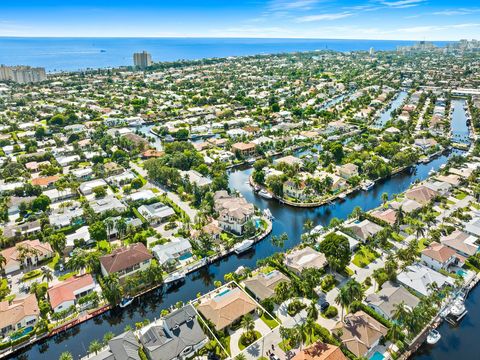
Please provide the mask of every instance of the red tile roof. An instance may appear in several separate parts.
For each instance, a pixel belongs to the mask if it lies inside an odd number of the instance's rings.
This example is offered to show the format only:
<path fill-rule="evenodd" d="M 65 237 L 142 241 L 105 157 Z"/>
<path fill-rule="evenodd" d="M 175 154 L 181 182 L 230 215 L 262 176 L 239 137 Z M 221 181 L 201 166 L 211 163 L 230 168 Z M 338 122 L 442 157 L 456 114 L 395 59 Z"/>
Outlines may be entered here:
<path fill-rule="evenodd" d="M 128 247 L 124 247 L 114 250 L 111 254 L 100 257 L 100 261 L 105 270 L 109 273 L 114 273 L 131 267 L 144 261 L 152 259 L 152 255 L 150 254 L 148 250 L 143 243 L 136 243 Z"/>
<path fill-rule="evenodd" d="M 64 302 L 71 300 L 75 300 L 76 296 L 75 296 L 74 292 L 86 287 L 94 285 L 94 282 L 91 274 L 84 274 L 80 276 L 75 276 L 68 279 L 58 284 L 51 287 L 48 291 L 48 297 L 50 301 L 52 308 L 55 308 Z"/>

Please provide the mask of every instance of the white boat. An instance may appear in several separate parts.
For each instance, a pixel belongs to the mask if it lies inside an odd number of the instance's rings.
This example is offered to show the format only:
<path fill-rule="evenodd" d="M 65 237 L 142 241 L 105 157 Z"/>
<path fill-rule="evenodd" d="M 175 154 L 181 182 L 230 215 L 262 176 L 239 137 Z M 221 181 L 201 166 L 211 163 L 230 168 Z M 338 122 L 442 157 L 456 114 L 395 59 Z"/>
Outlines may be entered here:
<path fill-rule="evenodd" d="M 123 308 L 127 307 L 129 305 L 133 302 L 134 298 L 132 297 L 125 297 L 127 298 L 122 298 L 122 299 L 119 304 L 120 307 Z"/>
<path fill-rule="evenodd" d="M 250 240 L 245 240 L 238 244 L 234 247 L 234 250 L 236 254 L 240 254 L 248 250 L 253 246 L 254 242 L 255 241 L 248 239 Z"/>
<path fill-rule="evenodd" d="M 437 172 L 433 169 L 435 168 L 430 168 L 432 169 L 428 172 L 428 176 L 429 174 L 430 176 L 436 173 Z"/>
<path fill-rule="evenodd" d="M 344 193 L 342 193 L 338 195 L 338 198 L 344 200 L 346 198 L 346 194 Z"/>
<path fill-rule="evenodd" d="M 428 344 L 433 345 L 437 343 L 441 338 L 441 334 L 437 331 L 438 330 L 432 329 L 429 333 L 426 340 Z"/>
<path fill-rule="evenodd" d="M 440 169 L 444 169 L 446 166 L 446 164 L 442 164 L 440 167 Z"/>
<path fill-rule="evenodd" d="M 176 272 L 171 274 L 164 279 L 164 283 L 167 284 L 178 281 L 182 280 L 185 278 L 185 274 L 181 272 Z"/>
<path fill-rule="evenodd" d="M 373 181 L 369 180 L 368 180 L 363 183 L 362 188 L 364 191 L 368 191 L 373 188 L 375 183 Z"/>
<path fill-rule="evenodd" d="M 266 210 L 265 208 L 263 212 L 265 217 L 271 220 L 275 219 L 274 218 L 270 210 L 267 208 Z"/>
<path fill-rule="evenodd" d="M 465 313 L 465 308 L 464 304 L 462 300 L 457 298 L 454 302 L 450 309 L 450 313 L 455 316 L 458 317 Z"/>
<path fill-rule="evenodd" d="M 248 160 L 247 158 L 247 163 L 251 164 L 255 163 L 256 159 L 254 158 L 249 158 Z"/>
<path fill-rule="evenodd" d="M 259 191 L 258 194 L 262 197 L 266 199 L 272 199 L 273 197 L 269 192 L 263 189 Z"/>
<path fill-rule="evenodd" d="M 324 227 L 322 225 L 318 225 L 314 227 L 310 232 L 310 234 L 319 234 L 323 232 L 324 231 Z"/>

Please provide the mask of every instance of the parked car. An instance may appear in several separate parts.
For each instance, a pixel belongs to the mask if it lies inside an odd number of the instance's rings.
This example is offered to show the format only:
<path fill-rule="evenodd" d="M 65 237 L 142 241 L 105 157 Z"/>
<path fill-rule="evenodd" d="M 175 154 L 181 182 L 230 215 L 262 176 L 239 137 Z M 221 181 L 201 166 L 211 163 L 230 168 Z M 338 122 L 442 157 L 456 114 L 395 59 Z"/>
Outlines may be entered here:
<path fill-rule="evenodd" d="M 320 304 L 320 308 L 321 312 L 323 312 L 330 306 L 329 302 L 325 300 L 325 301 Z"/>

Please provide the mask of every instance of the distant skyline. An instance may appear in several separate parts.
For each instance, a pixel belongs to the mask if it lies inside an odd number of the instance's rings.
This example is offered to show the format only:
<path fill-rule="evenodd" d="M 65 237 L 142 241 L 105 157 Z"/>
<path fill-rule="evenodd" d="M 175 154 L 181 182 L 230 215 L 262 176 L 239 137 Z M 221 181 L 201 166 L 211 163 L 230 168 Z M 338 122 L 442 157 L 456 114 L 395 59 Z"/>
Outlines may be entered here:
<path fill-rule="evenodd" d="M 464 0 L 453 1 L 439 0 L 358 0 L 341 1 L 319 0 L 184 0 L 138 0 L 134 1 L 116 0 L 71 0 L 67 1 L 49 0 L 27 0 L 0 4 L 0 36 L 37 37 L 223 37 L 355 39 L 390 40 L 428 40 L 435 41 L 480 38 L 480 2 Z"/>

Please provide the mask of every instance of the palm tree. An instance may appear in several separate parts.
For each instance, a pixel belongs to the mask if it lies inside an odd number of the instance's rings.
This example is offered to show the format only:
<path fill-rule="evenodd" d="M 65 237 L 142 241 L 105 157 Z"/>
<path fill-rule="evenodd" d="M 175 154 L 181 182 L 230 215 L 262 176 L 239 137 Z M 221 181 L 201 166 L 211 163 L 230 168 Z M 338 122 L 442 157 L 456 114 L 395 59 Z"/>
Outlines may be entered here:
<path fill-rule="evenodd" d="M 103 292 L 106 298 L 112 305 L 116 305 L 121 300 L 122 294 L 122 289 L 120 286 L 118 274 L 113 273 L 103 278 Z"/>
<path fill-rule="evenodd" d="M 64 352 L 59 356 L 59 360 L 73 360 L 73 357 L 71 353 L 69 352 Z"/>
<path fill-rule="evenodd" d="M 255 323 L 252 316 L 249 314 L 245 314 L 247 315 L 244 315 L 241 321 L 241 325 L 244 330 L 245 330 L 247 338 L 248 336 L 249 338 L 252 334 L 255 328 Z"/>
<path fill-rule="evenodd" d="M 308 220 L 305 220 L 303 227 L 306 232 L 307 230 L 307 232 L 313 229 L 314 225 L 313 221 L 310 219 L 306 219 Z"/>
<path fill-rule="evenodd" d="M 4 266 L 6 265 L 6 259 L 3 255 L 3 254 L 0 253 L 0 272 L 4 270 Z"/>
<path fill-rule="evenodd" d="M 49 283 L 49 282 L 53 280 L 54 276 L 53 277 L 53 273 L 49 268 L 43 267 L 42 270 L 42 280 L 45 280 L 47 284 L 47 288 Z"/>
<path fill-rule="evenodd" d="M 348 294 L 348 296 L 351 300 L 351 302 L 357 301 L 361 301 L 363 299 L 364 295 L 364 290 L 362 285 L 354 279 L 350 279 L 344 286 L 345 290 Z"/>
<path fill-rule="evenodd" d="M 394 311 L 392 317 L 392 319 L 401 324 L 406 324 L 406 323 L 409 318 L 411 314 L 411 309 L 406 305 L 404 301 L 402 301 L 399 303 L 394 305 Z"/>
<path fill-rule="evenodd" d="M 246 360 L 246 356 L 242 353 L 238 354 L 235 358 L 235 360 Z"/>
<path fill-rule="evenodd" d="M 91 353 L 95 353 L 96 356 L 99 350 L 100 351 L 102 348 L 103 347 L 101 343 L 97 340 L 94 340 L 90 343 L 89 348 L 89 352 Z"/>
<path fill-rule="evenodd" d="M 308 318 L 313 320 L 316 321 L 318 317 L 318 310 L 315 301 L 312 300 L 310 304 L 307 309 L 307 316 Z"/>
<path fill-rule="evenodd" d="M 404 211 L 402 206 L 400 206 L 397 211 L 395 219 L 395 224 L 394 224 L 396 228 L 399 228 L 400 226 L 403 222 L 405 215 Z"/>
<path fill-rule="evenodd" d="M 127 224 L 124 218 L 122 216 L 120 219 L 116 221 L 115 226 L 118 232 L 118 237 L 121 238 L 125 235 L 127 228 Z"/>
<path fill-rule="evenodd" d="M 110 218 L 108 218 L 104 220 L 104 222 L 107 232 L 107 233 L 110 238 L 110 235 L 115 226 L 114 221 Z"/>
<path fill-rule="evenodd" d="M 401 339 L 402 335 L 402 330 L 400 326 L 394 322 L 389 330 L 388 329 L 387 338 L 389 339 L 394 343 Z"/>
<path fill-rule="evenodd" d="M 339 292 L 336 298 L 335 299 L 335 303 L 341 306 L 341 318 L 343 322 L 344 314 L 344 309 L 348 308 L 348 307 L 351 302 L 350 294 L 345 290 L 345 287 L 342 287 Z"/>
<path fill-rule="evenodd" d="M 358 218 L 362 216 L 363 212 L 362 208 L 360 206 L 356 206 L 352 211 L 352 212 L 349 216 L 349 218 L 353 219 Z"/>
<path fill-rule="evenodd" d="M 384 205 L 388 202 L 389 197 L 388 193 L 384 192 L 383 194 L 382 192 L 381 198 Z"/>

